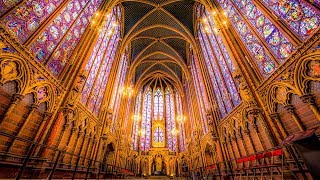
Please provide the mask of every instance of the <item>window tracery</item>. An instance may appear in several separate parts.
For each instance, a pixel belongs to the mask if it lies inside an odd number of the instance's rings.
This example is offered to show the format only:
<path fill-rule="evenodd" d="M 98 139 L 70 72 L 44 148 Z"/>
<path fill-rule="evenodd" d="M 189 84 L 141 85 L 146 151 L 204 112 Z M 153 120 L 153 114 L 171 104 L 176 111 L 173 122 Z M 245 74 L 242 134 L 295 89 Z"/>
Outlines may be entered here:
<path fill-rule="evenodd" d="M 148 151 L 152 147 L 167 147 L 171 151 L 184 151 L 186 146 L 185 135 L 185 128 L 183 124 L 176 124 L 176 117 L 183 114 L 181 97 L 178 92 L 174 91 L 171 87 L 154 86 L 158 88 L 151 88 L 149 84 L 144 91 L 140 90 L 140 91 L 136 98 L 135 104 L 133 129 L 132 136 L 133 150 L 138 150 L 138 143 L 140 146 L 140 150 L 144 151 Z M 137 120 L 141 114 L 141 123 Z M 179 139 L 179 145 L 178 142 L 178 137 Z"/>
<path fill-rule="evenodd" d="M 276 14 L 278 18 L 282 19 L 290 28 L 292 30 L 301 38 L 304 39 L 308 38 L 314 32 L 318 29 L 320 21 L 320 16 L 316 9 L 313 7 L 300 0 L 285 0 L 275 1 L 267 0 L 263 0 L 263 3 L 264 1 L 266 7 L 270 9 L 272 12 Z"/>
<path fill-rule="evenodd" d="M 241 100 L 235 83 L 232 77 L 232 73 L 235 68 L 235 66 L 225 46 L 221 37 L 217 34 L 208 32 L 214 32 L 216 28 L 215 24 L 209 13 L 207 11 L 202 5 L 198 5 L 197 11 L 201 11 L 198 14 L 198 18 L 202 18 L 202 22 L 199 25 L 198 36 L 204 59 L 206 63 L 212 84 L 213 84 L 214 94 L 218 103 L 219 107 L 222 117 L 224 117 L 233 110 L 233 108 L 239 104 Z M 200 75 L 199 69 L 199 65 L 195 59 L 191 57 L 193 60 L 192 69 L 195 79 L 195 83 L 200 84 L 194 86 L 198 87 L 202 87 L 200 79 L 196 76 Z M 199 93 L 206 91 L 198 89 L 198 96 L 204 96 L 200 99 L 206 99 L 204 95 Z M 203 107 L 205 105 L 200 103 L 200 107 Z M 205 116 L 206 112 L 202 112 L 203 116 Z"/>
<path fill-rule="evenodd" d="M 142 102 L 142 90 L 140 90 L 137 96 L 135 104 L 135 109 L 134 111 L 135 113 L 133 117 L 134 122 L 133 125 L 133 132 L 132 136 L 133 144 L 133 150 L 138 150 L 138 144 L 139 128 L 140 121 L 141 115 L 140 117 L 141 112 Z"/>
<path fill-rule="evenodd" d="M 99 37 L 95 45 L 89 60 L 85 68 L 85 69 L 89 74 L 82 92 L 81 101 L 90 110 L 96 115 L 99 113 L 100 107 L 103 99 L 106 86 L 115 55 L 117 49 L 120 36 L 120 26 L 113 26 L 117 23 L 120 11 L 118 11 L 119 7 L 117 5 L 111 13 L 104 26 L 102 32 Z M 110 28 L 113 29 L 114 33 L 110 35 Z M 127 60 L 122 60 L 121 66 Z M 120 74 L 116 77 L 120 78 Z M 123 71 L 118 70 L 122 73 Z"/>
<path fill-rule="evenodd" d="M 18 0 L 13 2 L 3 1 L 0 2 L 0 14 L 4 13 L 15 5 L 19 3 L 19 5 L 11 12 L 7 13 L 1 20 L 5 27 L 17 40 L 26 45 L 34 55 L 36 60 L 44 64 L 53 75 L 57 77 L 61 74 L 74 50 L 78 44 L 83 34 L 87 28 L 94 14 L 103 0 L 72 0 L 67 3 L 63 3 L 61 0 L 49 1 L 34 1 L 28 0 L 20 4 Z M 46 20 L 56 13 L 58 13 L 54 20 L 46 24 Z M 43 26 L 45 26 L 43 31 L 38 30 Z"/>

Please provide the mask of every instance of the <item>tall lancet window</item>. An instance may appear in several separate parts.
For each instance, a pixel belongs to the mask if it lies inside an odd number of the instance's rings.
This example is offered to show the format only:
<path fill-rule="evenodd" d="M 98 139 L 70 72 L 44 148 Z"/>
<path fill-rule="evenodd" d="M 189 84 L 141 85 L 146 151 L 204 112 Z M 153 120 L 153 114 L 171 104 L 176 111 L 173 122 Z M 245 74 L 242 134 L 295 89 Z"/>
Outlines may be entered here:
<path fill-rule="evenodd" d="M 208 130 L 206 118 L 206 110 L 211 107 L 210 106 L 208 100 L 207 93 L 204 83 L 203 79 L 203 75 L 202 75 L 198 59 L 193 53 L 192 48 L 190 48 L 191 69 L 191 70 L 194 86 L 196 90 L 196 93 L 198 100 L 197 102 L 199 103 L 200 109 L 201 118 L 202 126 L 205 134 Z"/>
<path fill-rule="evenodd" d="M 111 125 L 111 131 L 114 132 L 115 130 L 115 122 L 117 118 L 118 120 L 120 104 L 122 98 L 122 94 L 121 91 L 124 86 L 128 65 L 128 58 L 129 54 L 128 53 L 128 49 L 126 49 L 126 51 L 122 54 L 117 72 L 117 76 L 115 81 L 110 104 L 109 105 L 109 109 L 112 109 L 114 114 L 113 119 Z"/>
<path fill-rule="evenodd" d="M 175 110 L 174 95 L 171 89 L 170 88 L 166 88 L 165 94 L 166 108 L 166 121 L 167 139 L 167 145 L 170 151 L 176 151 L 177 147 L 177 138 L 175 134 L 174 133 L 175 130 L 177 130 L 176 128 L 175 115 Z"/>
<path fill-rule="evenodd" d="M 212 19 L 208 13 L 201 4 L 197 9 L 199 17 L 197 17 L 203 19 L 199 24 L 198 36 L 203 54 L 208 70 L 213 87 L 215 96 L 217 100 L 220 110 L 222 117 L 225 117 L 228 113 L 232 111 L 234 107 L 238 105 L 241 101 L 233 78 L 232 77 L 232 73 L 235 69 L 235 65 L 231 59 L 231 57 L 227 50 L 227 48 L 224 44 L 222 38 L 218 35 L 214 33 L 216 27 Z M 195 72 L 199 68 L 196 63 L 194 67 Z"/>
<path fill-rule="evenodd" d="M 182 105 L 181 97 L 180 96 L 178 92 L 176 92 L 175 98 L 176 96 L 176 101 L 177 117 L 176 116 L 178 122 L 178 118 L 180 118 L 180 124 L 177 125 L 179 130 L 179 148 L 181 152 L 184 152 L 186 149 L 185 131 L 185 129 L 184 125 L 186 119 L 186 117 L 183 112 Z"/>
<path fill-rule="evenodd" d="M 117 5 L 111 13 L 109 17 L 106 21 L 104 27 L 101 32 L 92 52 L 89 60 L 85 68 L 88 73 L 89 74 L 82 92 L 81 101 L 90 110 L 96 115 L 98 115 L 103 98 L 111 68 L 115 57 L 115 53 L 117 49 L 120 36 L 120 25 L 117 25 L 120 19 L 121 11 Z"/>
<path fill-rule="evenodd" d="M 149 87 L 144 94 L 143 104 L 142 117 L 141 131 L 140 145 L 140 149 L 144 151 L 148 150 L 150 147 L 150 143 L 151 137 L 150 139 L 151 133 L 151 120 L 152 102 L 152 91 Z"/>
<path fill-rule="evenodd" d="M 162 128 L 160 127 L 156 127 L 155 131 L 154 129 L 154 134 L 153 141 L 159 143 L 164 142 L 164 132 Z"/>
<path fill-rule="evenodd" d="M 135 107 L 134 113 L 135 111 L 135 113 L 133 117 L 134 123 L 133 122 L 132 139 L 132 144 L 133 150 L 138 150 L 138 145 L 139 127 L 140 121 L 141 115 L 140 117 L 141 112 L 142 100 L 142 90 L 140 90 L 136 98 Z"/>
<path fill-rule="evenodd" d="M 229 18 L 232 25 L 238 33 L 248 50 L 251 54 L 254 61 L 254 65 L 259 69 L 262 76 L 267 77 L 277 68 L 278 64 L 281 64 L 284 60 L 290 56 L 295 49 L 295 46 L 289 40 L 287 36 L 279 29 L 278 29 L 276 24 L 271 21 L 269 17 L 264 14 L 265 10 L 262 10 L 261 3 L 255 3 L 251 0 L 242 1 L 238 0 L 218 0 L 221 6 L 225 11 L 227 16 Z M 284 0 L 280 2 L 289 2 L 288 0 Z M 283 8 L 288 9 L 288 6 Z M 310 22 L 305 23 L 310 25 Z M 279 2 L 277 1 L 271 1 L 274 2 Z M 284 3 L 288 5 L 290 4 Z"/>
<path fill-rule="evenodd" d="M 154 120 L 162 120 L 163 118 L 163 94 L 161 89 L 159 88 L 157 88 L 154 94 L 154 111 L 153 109 L 154 115 Z"/>

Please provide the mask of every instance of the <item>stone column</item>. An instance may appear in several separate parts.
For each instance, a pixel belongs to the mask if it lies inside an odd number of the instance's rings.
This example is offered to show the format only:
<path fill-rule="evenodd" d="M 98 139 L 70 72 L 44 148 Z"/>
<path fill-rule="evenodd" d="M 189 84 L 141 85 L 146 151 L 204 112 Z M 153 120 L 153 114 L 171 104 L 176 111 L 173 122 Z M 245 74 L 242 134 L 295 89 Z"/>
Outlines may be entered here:
<path fill-rule="evenodd" d="M 5 119 L 10 115 L 13 110 L 17 105 L 23 98 L 24 96 L 20 94 L 14 94 L 8 107 L 2 116 L 1 115 L 0 122 L 0 126 L 1 126 Z"/>
<path fill-rule="evenodd" d="M 40 134 L 44 128 L 44 126 L 45 124 L 52 115 L 53 114 L 49 112 L 45 112 L 44 114 L 40 125 L 35 136 L 34 137 L 33 141 L 38 142 L 38 141 Z"/>
<path fill-rule="evenodd" d="M 296 113 L 295 108 L 293 105 L 287 105 L 284 107 L 291 116 L 294 121 L 298 127 L 301 132 L 303 132 L 305 129 L 299 117 Z"/>
<path fill-rule="evenodd" d="M 308 104 L 312 111 L 319 121 L 320 121 L 320 115 L 319 111 L 315 102 L 315 98 L 314 95 L 308 94 L 306 95 L 304 95 L 300 97 L 304 103 Z"/>
<path fill-rule="evenodd" d="M 273 129 L 273 130 L 275 134 L 279 140 L 280 141 L 281 141 L 288 136 L 286 131 L 283 126 L 280 120 L 279 114 L 278 113 L 274 113 L 269 115 L 271 119 L 275 122 L 280 131 L 281 135 L 278 132 L 277 128 L 276 128 L 274 124 Z"/>
<path fill-rule="evenodd" d="M 256 152 L 257 152 L 252 139 L 250 132 L 248 129 L 245 129 L 244 132 L 244 134 L 248 136 L 249 140 L 250 143 L 255 153 Z"/>
<path fill-rule="evenodd" d="M 26 127 L 26 126 L 30 120 L 32 116 L 32 115 L 34 112 L 38 107 L 38 105 L 34 104 L 32 104 L 29 108 L 29 110 L 23 123 L 18 123 L 19 128 L 14 132 L 14 135 L 18 136 L 17 137 L 21 136 L 21 135 L 23 131 Z M 7 148 L 6 152 L 10 152 L 14 146 L 16 142 L 15 139 L 7 146 Z"/>

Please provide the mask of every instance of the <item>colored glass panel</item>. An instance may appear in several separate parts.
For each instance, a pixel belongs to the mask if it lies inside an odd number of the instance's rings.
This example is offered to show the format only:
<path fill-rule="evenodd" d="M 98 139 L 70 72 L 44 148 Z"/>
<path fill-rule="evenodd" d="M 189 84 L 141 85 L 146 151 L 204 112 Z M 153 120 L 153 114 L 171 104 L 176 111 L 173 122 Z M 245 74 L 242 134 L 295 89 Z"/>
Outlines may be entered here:
<path fill-rule="evenodd" d="M 157 89 L 154 96 L 154 120 L 158 120 L 163 119 L 163 95 L 161 90 L 159 89 L 161 88 L 157 88 Z"/>
<path fill-rule="evenodd" d="M 290 28 L 292 30 L 297 34 L 303 39 L 304 39 L 308 38 L 311 34 L 317 30 L 319 26 L 320 16 L 316 8 L 300 0 L 280 0 L 276 1 L 272 0 L 263 0 L 263 1 L 268 8 L 287 24 Z M 319 3 L 319 1 L 317 0 L 314 2 Z"/>
<path fill-rule="evenodd" d="M 61 40 L 72 25 L 75 22 L 79 15 L 88 5 L 88 0 L 71 0 L 67 5 L 61 12 L 44 31 L 40 35 L 31 46 L 30 48 L 31 50 L 34 54 L 37 60 L 41 62 L 46 62 L 55 49 L 57 45 Z"/>
<path fill-rule="evenodd" d="M 270 58 L 269 54 L 265 53 L 269 50 L 265 49 L 265 48 L 252 31 L 248 26 L 244 20 L 237 11 L 229 0 L 218 0 L 224 10 L 226 11 L 231 23 L 237 31 L 240 36 L 240 37 L 249 51 L 254 59 L 257 66 L 263 76 L 266 77 L 268 76 L 275 70 L 276 66 L 275 62 Z"/>
<path fill-rule="evenodd" d="M 103 28 L 95 45 L 89 60 L 85 68 L 88 73 L 88 76 L 82 92 L 82 95 L 80 99 L 82 103 L 88 107 L 95 115 L 98 115 L 101 106 L 109 76 L 114 59 L 120 37 L 120 26 L 112 26 L 113 23 L 116 22 L 115 10 L 109 17 L 106 21 L 106 23 Z M 126 68 L 124 70 L 121 68 L 126 66 L 126 59 L 121 58 L 121 66 L 118 71 L 117 79 L 119 79 L 117 85 L 123 82 L 121 77 L 125 76 Z M 110 29 L 114 29 L 114 33 L 110 35 L 109 33 Z M 117 94 L 117 90 L 114 94 L 113 95 Z M 122 72 L 122 76 L 119 73 Z M 117 86 L 115 89 L 119 87 Z"/>
<path fill-rule="evenodd" d="M 217 58 L 213 52 L 212 53 L 212 48 L 209 43 L 208 38 L 206 35 L 206 34 L 202 28 L 202 25 L 200 25 L 200 31 L 204 37 L 200 39 L 202 39 L 206 48 L 206 50 L 209 56 L 208 57 L 209 61 L 211 64 L 214 76 L 214 77 L 212 80 L 216 81 L 213 83 L 216 84 L 212 87 L 215 89 L 219 89 L 221 95 L 221 99 L 223 99 L 224 105 L 225 108 L 228 113 L 233 109 L 233 106 L 230 98 L 229 93 L 223 80 L 222 74 L 219 73 L 219 69 L 216 63 L 216 58 Z M 219 108 L 223 108 L 223 105 L 222 107 Z"/>
<path fill-rule="evenodd" d="M 154 142 L 163 142 L 164 140 L 164 133 L 162 128 L 161 127 L 157 127 L 154 132 L 154 139 L 153 137 Z"/>
<path fill-rule="evenodd" d="M 133 142 L 133 150 L 138 150 L 138 137 L 139 133 L 138 135 L 139 127 L 139 121 L 135 120 L 134 119 L 133 132 L 133 138 L 132 136 Z M 135 115 L 138 116 L 136 115 L 140 116 L 141 111 L 142 95 L 142 91 L 140 90 L 136 99 L 135 108 Z"/>
<path fill-rule="evenodd" d="M 175 135 L 173 134 L 172 133 L 173 130 L 176 130 L 175 117 L 175 110 L 174 108 L 175 106 L 173 94 L 167 87 L 165 94 L 166 108 L 166 116 L 167 138 L 167 144 L 170 151 L 176 151 L 177 139 Z"/>
<path fill-rule="evenodd" d="M 259 34 L 265 41 L 267 43 L 269 47 L 276 56 L 282 62 L 285 58 L 289 57 L 292 52 L 294 49 L 293 45 L 286 38 L 274 25 L 256 6 L 252 1 L 253 0 L 232 0 L 236 6 L 249 21 L 254 28 L 259 32 Z"/>
<path fill-rule="evenodd" d="M 151 94 L 151 90 L 148 90 L 144 95 L 143 102 L 142 119 L 141 130 L 140 145 L 140 149 L 144 151 L 145 149 L 145 135 L 146 137 L 145 133 L 148 119 L 147 120 L 148 116 L 147 114 L 148 112 L 148 94 Z"/>
<path fill-rule="evenodd" d="M 192 62 L 191 71 L 193 78 L 194 86 L 196 90 L 196 94 L 200 108 L 201 122 L 204 133 L 206 133 L 208 129 L 207 127 L 206 118 L 206 110 L 210 109 L 209 105 L 205 89 L 202 79 L 201 73 L 198 68 L 196 64 L 197 64 L 197 61 L 193 55 L 191 56 Z"/>
<path fill-rule="evenodd" d="M 221 72 L 221 77 L 222 75 L 225 83 L 225 87 L 227 88 L 232 100 L 233 105 L 235 106 L 239 104 L 240 102 L 240 98 L 235 84 L 231 75 L 235 67 L 233 64 L 228 52 L 225 47 L 220 36 L 216 35 L 212 33 L 206 37 L 209 37 L 209 39 L 217 61 L 213 61 L 213 66 L 215 70 L 219 69 Z M 208 16 L 206 16 L 209 20 L 207 26 L 209 26 L 211 29 L 215 27 L 215 25 L 208 13 L 205 14 Z M 223 51 L 221 50 L 224 49 Z M 218 72 L 220 71 L 215 71 Z"/>
<path fill-rule="evenodd" d="M 112 23 L 116 21 L 116 19 L 114 15 L 108 19 L 107 18 L 107 22 L 104 27 L 102 32 L 99 37 L 97 42 L 94 47 L 93 52 L 91 55 L 89 60 L 85 68 L 85 70 L 90 73 L 89 74 L 83 90 L 82 92 L 81 101 L 84 104 L 86 104 L 90 94 L 93 85 L 103 58 L 103 55 L 108 47 L 109 43 L 109 46 L 113 46 L 113 42 L 115 41 L 117 33 L 110 37 L 108 34 L 108 29 L 110 29 Z"/>
<path fill-rule="evenodd" d="M 114 133 L 115 127 L 115 122 L 118 118 L 119 114 L 120 103 L 122 98 L 122 93 L 120 91 L 120 87 L 121 89 L 124 85 L 125 78 L 126 74 L 127 66 L 127 59 L 128 55 L 126 52 L 123 56 L 122 61 L 122 67 L 117 70 L 121 72 L 121 74 L 119 82 L 114 85 L 117 87 L 115 92 L 113 93 L 116 93 L 116 100 L 113 109 L 113 114 L 115 114 L 114 118 L 113 116 L 112 129 Z"/>
<path fill-rule="evenodd" d="M 202 37 L 202 35 L 200 31 L 198 31 L 198 35 L 200 44 L 202 50 L 203 56 L 205 60 L 207 66 L 211 81 L 213 84 L 214 89 L 213 87 L 215 93 L 216 99 L 220 108 L 219 107 L 222 117 L 223 117 L 227 114 L 226 109 L 225 110 L 224 105 L 220 91 L 220 89 L 216 87 L 218 87 L 218 86 L 215 80 L 215 76 L 213 72 L 212 65 L 211 65 L 209 57 L 206 50 L 206 45 L 205 47 L 204 41 Z"/>
<path fill-rule="evenodd" d="M 4 14 L 6 11 L 15 6 L 19 3 L 23 1 L 21 0 L 0 0 L 0 16 Z"/>
<path fill-rule="evenodd" d="M 41 24 L 43 22 L 49 17 L 63 1 L 61 0 L 45 0 L 47 1 L 39 0 L 28 0 L 17 7 L 3 18 L 2 22 L 12 35 L 18 39 L 21 43 L 25 42 L 32 34 Z M 6 6 L 1 6 L 5 9 L 0 11 L 2 14 L 7 9 L 14 6 L 15 2 L 19 1 L 1 1 L 2 5 L 5 4 Z"/>
<path fill-rule="evenodd" d="M 99 6 L 101 2 L 101 0 L 93 0 L 95 1 L 91 1 L 90 5 L 85 9 L 77 20 L 73 25 L 62 41 L 59 44 L 50 58 L 47 65 L 49 70 L 53 75 L 58 76 L 64 68 L 72 53 L 75 48 L 80 40 L 88 25 L 92 18 L 92 16 Z"/>

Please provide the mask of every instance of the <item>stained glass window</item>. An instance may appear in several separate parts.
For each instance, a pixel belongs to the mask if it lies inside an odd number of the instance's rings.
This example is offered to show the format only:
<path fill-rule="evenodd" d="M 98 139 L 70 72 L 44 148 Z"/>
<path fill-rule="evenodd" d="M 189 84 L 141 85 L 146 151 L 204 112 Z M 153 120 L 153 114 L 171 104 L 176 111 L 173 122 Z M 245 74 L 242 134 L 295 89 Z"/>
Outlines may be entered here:
<path fill-rule="evenodd" d="M 305 2 L 300 0 L 281 0 L 277 1 L 271 0 L 262 0 L 265 4 L 266 8 L 267 7 L 281 19 L 289 26 L 291 30 L 295 32 L 300 38 L 304 39 L 308 38 L 311 34 L 317 30 L 319 26 L 320 17 L 319 13 L 316 9 L 316 8 Z"/>
<path fill-rule="evenodd" d="M 265 77 L 269 76 L 275 69 L 277 65 L 271 57 L 267 52 L 269 51 L 250 28 L 245 21 L 242 16 L 238 12 L 233 5 L 229 0 L 218 0 L 222 7 L 226 12 L 232 24 L 238 33 L 240 37 L 244 43 L 251 54 L 257 67 L 257 69 L 259 69 L 261 74 Z"/>
<path fill-rule="evenodd" d="M 23 1 L 21 0 L 1 0 L 0 3 L 0 16 L 4 14 L 6 11 L 15 6 L 19 3 Z"/>
<path fill-rule="evenodd" d="M 60 73 L 62 72 L 74 50 L 88 26 L 94 14 L 103 0 L 72 0 L 64 4 L 62 0 L 34 1 L 29 0 L 20 3 L 13 11 L 6 14 L 2 20 L 2 22 L 10 33 L 22 43 L 30 44 L 30 50 L 35 55 L 35 59 L 45 64 L 49 70 L 54 76 L 59 77 Z M 0 12 L 2 13 L 20 1 L 0 1 Z M 56 13 L 58 14 L 53 21 L 43 24 L 45 20 Z M 41 25 L 45 26 L 44 30 L 38 32 L 38 30 Z"/>
<path fill-rule="evenodd" d="M 142 119 L 141 132 L 140 145 L 140 149 L 144 151 L 148 150 L 150 148 L 150 144 L 151 126 L 151 117 L 152 99 L 152 92 L 150 88 L 149 87 L 145 93 L 143 103 Z"/>
<path fill-rule="evenodd" d="M 139 94 L 136 99 L 135 110 L 135 115 L 138 115 L 140 111 L 139 106 L 142 101 L 142 107 L 141 111 L 142 115 L 141 128 L 139 123 L 134 122 L 133 127 L 132 135 L 133 147 L 134 151 L 138 149 L 138 141 L 137 137 L 140 130 L 140 149 L 143 151 L 147 151 L 151 146 L 151 142 L 153 147 L 168 147 L 170 151 L 178 151 L 178 137 L 180 140 L 180 151 L 184 151 L 185 145 L 185 133 L 184 126 L 176 124 L 176 113 L 183 114 L 182 107 L 181 99 L 180 95 L 171 88 L 168 84 L 164 83 L 168 87 L 165 89 L 161 86 L 147 87 L 143 94 L 141 90 L 140 93 L 144 95 Z M 166 121 L 157 121 L 160 119 L 164 120 Z M 176 132 L 173 135 L 173 129 Z"/>
<path fill-rule="evenodd" d="M 174 130 L 176 130 L 175 115 L 175 110 L 174 95 L 171 89 L 170 88 L 166 88 L 165 94 L 166 108 L 166 116 L 167 138 L 167 145 L 170 151 L 176 151 L 177 145 L 177 140 L 176 136 L 171 132 Z"/>
<path fill-rule="evenodd" d="M 159 120 L 163 119 L 163 94 L 161 90 L 159 89 L 161 88 L 157 88 L 157 89 L 154 95 L 154 120 Z"/>
<path fill-rule="evenodd" d="M 115 130 L 115 121 L 118 119 L 119 113 L 120 102 L 122 97 L 121 89 L 124 85 L 127 69 L 128 57 L 128 53 L 127 48 L 125 52 L 122 56 L 120 61 L 120 65 L 118 71 L 119 75 L 115 83 L 113 91 L 112 98 L 113 103 L 111 107 L 111 105 L 109 105 L 109 109 L 113 109 L 113 114 L 115 114 L 115 116 L 113 116 L 111 127 L 112 132 L 116 131 Z"/>
<path fill-rule="evenodd" d="M 32 34 L 32 33 L 36 31 L 39 26 L 60 6 L 63 0 L 49 0 L 45 1 L 41 0 L 27 0 L 14 9 L 13 11 L 5 15 L 2 22 L 12 35 L 18 39 L 22 43 L 26 41 Z M 9 3 L 1 1 L 1 5 L 6 5 L 1 7 L 1 9 L 6 10 L 14 6 L 15 2 Z M 77 7 L 83 6 L 87 3 L 81 4 L 77 3 Z M 0 11 L 1 13 L 6 12 L 4 11 Z"/>
<path fill-rule="evenodd" d="M 115 57 L 115 53 L 117 49 L 120 36 L 120 26 L 112 26 L 120 19 L 117 19 L 118 15 L 118 11 L 116 10 L 120 7 L 115 7 L 114 10 L 107 20 L 99 37 L 94 47 L 93 51 L 87 64 L 85 68 L 89 75 L 88 76 L 82 92 L 81 101 L 90 110 L 96 115 L 99 113 L 100 107 L 103 99 L 106 86 L 112 65 Z M 121 66 L 127 66 L 126 65 L 126 60 L 124 55 L 121 59 Z M 110 34 L 110 28 L 111 28 L 114 33 Z M 125 72 L 127 71 L 122 71 L 121 67 L 119 72 Z M 117 76 L 120 78 L 120 75 Z"/>
<path fill-rule="evenodd" d="M 96 11 L 99 6 L 98 5 L 100 4 L 101 0 L 93 0 L 81 13 L 78 18 L 72 25 L 69 30 L 65 33 L 65 36 L 59 43 L 53 51 L 52 55 L 48 58 L 47 67 L 51 73 L 57 77 L 58 77 L 66 65 L 73 51 L 76 47 L 82 36 L 89 24 L 91 20 L 93 15 Z"/>
<path fill-rule="evenodd" d="M 198 99 L 199 107 L 200 105 L 200 110 L 202 126 L 204 133 L 206 133 L 208 129 L 206 119 L 206 109 L 207 111 L 210 107 L 209 108 L 208 98 L 206 92 L 206 91 L 203 80 L 203 76 L 202 76 L 200 71 L 198 62 L 197 58 L 193 55 L 192 49 L 190 47 L 190 54 L 191 64 L 191 71 L 193 78 L 194 86 L 196 90 L 196 94 Z"/>
<path fill-rule="evenodd" d="M 262 13 L 252 1 L 253 0 L 232 0 L 233 3 L 230 3 L 230 5 L 233 4 L 235 8 L 235 11 L 239 11 L 243 14 L 245 18 L 249 20 L 250 24 L 254 27 L 260 36 L 266 43 L 269 47 L 273 53 L 281 62 L 291 54 L 294 49 L 293 45 L 289 42 L 287 38 L 280 32 L 278 28 L 276 28 L 274 24 Z"/>
<path fill-rule="evenodd" d="M 201 11 L 200 15 L 201 15 L 202 21 L 199 25 L 199 29 L 198 34 L 200 44 L 203 54 L 208 70 L 210 78 L 212 82 L 217 102 L 219 106 L 222 117 L 224 117 L 233 110 L 232 109 L 240 103 L 240 97 L 238 93 L 236 85 L 232 77 L 232 73 L 235 69 L 235 65 L 231 59 L 231 56 L 228 52 L 225 46 L 221 37 L 217 34 L 213 33 L 216 28 L 214 23 L 212 19 L 204 7 L 200 5 L 202 7 L 197 9 L 197 10 Z M 197 89 L 198 95 L 202 99 L 206 99 L 204 94 L 199 93 L 204 91 L 200 89 L 203 83 L 201 78 L 200 69 L 199 65 L 197 61 L 194 57 L 190 57 L 193 58 L 192 70 L 193 76 L 195 80 L 195 85 Z M 203 109 L 204 104 L 200 104 L 201 109 Z M 206 114 L 203 111 L 202 114 Z"/>
<path fill-rule="evenodd" d="M 135 111 L 134 109 L 135 115 L 133 115 L 138 117 L 134 117 L 133 129 L 132 133 L 133 132 L 132 138 L 133 142 L 133 150 L 138 150 L 138 138 L 139 124 L 141 123 L 139 123 L 141 111 L 142 95 L 142 90 L 140 90 L 137 96 L 135 104 Z"/>
<path fill-rule="evenodd" d="M 163 142 L 164 140 L 164 133 L 162 128 L 160 127 L 156 127 L 155 131 L 154 129 L 154 134 L 153 141 L 156 142 Z"/>
<path fill-rule="evenodd" d="M 179 143 L 180 141 L 179 148 L 181 152 L 182 152 L 186 150 L 185 133 L 184 123 L 180 124 L 178 124 L 179 130 L 180 130 L 179 133 Z M 185 118 L 184 115 L 182 108 L 182 103 L 181 98 L 178 92 L 176 92 L 176 103 L 177 115 L 182 116 L 184 116 L 180 118 Z"/>

